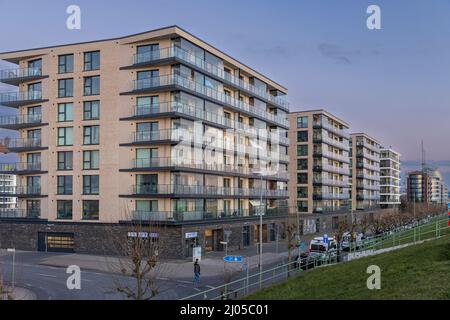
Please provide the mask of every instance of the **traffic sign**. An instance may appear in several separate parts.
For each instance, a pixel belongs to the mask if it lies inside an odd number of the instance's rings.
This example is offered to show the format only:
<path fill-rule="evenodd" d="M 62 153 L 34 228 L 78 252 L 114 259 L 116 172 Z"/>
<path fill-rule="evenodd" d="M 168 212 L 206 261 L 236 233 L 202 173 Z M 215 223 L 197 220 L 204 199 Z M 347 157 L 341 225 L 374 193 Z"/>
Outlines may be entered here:
<path fill-rule="evenodd" d="M 324 234 L 323 238 L 323 242 L 326 244 L 328 244 L 328 235 L 326 234 Z"/>
<path fill-rule="evenodd" d="M 226 256 L 222 259 L 226 262 L 231 262 L 242 263 L 243 261 L 243 257 L 241 256 Z"/>

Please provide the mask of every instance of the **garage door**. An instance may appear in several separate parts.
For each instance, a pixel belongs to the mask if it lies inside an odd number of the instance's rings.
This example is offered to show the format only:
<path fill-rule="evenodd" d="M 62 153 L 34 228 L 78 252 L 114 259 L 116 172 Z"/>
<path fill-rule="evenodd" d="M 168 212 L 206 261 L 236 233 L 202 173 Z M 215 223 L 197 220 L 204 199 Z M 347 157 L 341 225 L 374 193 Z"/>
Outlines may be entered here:
<path fill-rule="evenodd" d="M 38 251 L 49 252 L 74 252 L 74 233 L 38 233 Z"/>

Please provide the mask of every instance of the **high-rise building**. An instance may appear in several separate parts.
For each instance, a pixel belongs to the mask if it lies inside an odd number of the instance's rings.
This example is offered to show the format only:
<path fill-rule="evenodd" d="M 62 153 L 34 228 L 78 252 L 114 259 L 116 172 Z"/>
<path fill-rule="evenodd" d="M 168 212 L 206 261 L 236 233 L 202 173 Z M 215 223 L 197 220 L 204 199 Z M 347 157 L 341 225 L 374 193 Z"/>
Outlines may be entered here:
<path fill-rule="evenodd" d="M 165 224 L 167 233 L 158 235 L 174 256 L 189 256 L 194 245 L 200 245 L 205 251 L 220 250 L 226 234 L 233 246 L 247 246 L 258 241 L 260 209 L 264 209 L 263 241 L 275 240 L 274 231 L 287 212 L 288 119 L 287 89 L 263 75 L 178 27 L 174 26 L 119 38 L 2 53 L 0 59 L 16 64 L 17 68 L 0 72 L 0 81 L 18 87 L 18 92 L 0 94 L 0 105 L 18 109 L 17 116 L 0 117 L 0 127 L 17 131 L 21 137 L 2 141 L 9 151 L 19 153 L 19 163 L 12 164 L 10 172 L 20 175 L 15 194 L 20 198 L 18 208 L 34 214 L 37 210 L 42 220 L 51 222 L 55 232 L 63 232 L 58 222 L 73 223 L 77 227 L 65 236 L 75 238 L 76 250 L 99 251 L 86 229 L 89 224 L 112 223 L 135 220 Z"/>
<path fill-rule="evenodd" d="M 349 209 L 349 137 L 348 133 L 349 125 L 344 121 L 324 110 L 313 110 L 309 111 L 293 112 L 289 114 L 290 123 L 289 136 L 289 155 L 291 160 L 289 164 L 289 205 L 294 212 L 315 213 L 335 212 Z"/>
<path fill-rule="evenodd" d="M 11 174 L 3 174 L 2 165 L 0 163 L 0 217 L 4 217 L 14 213 L 17 206 L 17 199 L 14 195 L 15 190 L 16 186 L 16 176 Z"/>
<path fill-rule="evenodd" d="M 380 143 L 375 139 L 364 133 L 352 133 L 350 136 L 351 172 L 351 204 L 352 210 L 363 210 L 379 208 L 380 194 Z"/>
<path fill-rule="evenodd" d="M 391 148 L 382 148 L 380 152 L 380 207 L 385 208 L 397 207 L 401 203 L 400 200 L 400 154 Z"/>
<path fill-rule="evenodd" d="M 433 204 L 447 204 L 448 200 L 448 190 L 442 175 L 438 169 L 425 168 L 424 170 L 409 172 L 407 176 L 407 197 L 408 201 L 423 202 Z"/>

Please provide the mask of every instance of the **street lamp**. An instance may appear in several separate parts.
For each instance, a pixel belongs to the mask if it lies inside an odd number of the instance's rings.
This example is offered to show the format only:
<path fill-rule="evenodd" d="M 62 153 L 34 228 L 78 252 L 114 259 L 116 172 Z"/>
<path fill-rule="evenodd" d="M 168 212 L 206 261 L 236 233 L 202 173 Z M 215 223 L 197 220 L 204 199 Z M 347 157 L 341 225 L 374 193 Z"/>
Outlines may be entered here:
<path fill-rule="evenodd" d="M 8 247 L 7 252 L 11 252 L 13 253 L 13 257 L 12 274 L 12 289 L 14 292 L 15 280 L 15 248 L 9 248 Z"/>

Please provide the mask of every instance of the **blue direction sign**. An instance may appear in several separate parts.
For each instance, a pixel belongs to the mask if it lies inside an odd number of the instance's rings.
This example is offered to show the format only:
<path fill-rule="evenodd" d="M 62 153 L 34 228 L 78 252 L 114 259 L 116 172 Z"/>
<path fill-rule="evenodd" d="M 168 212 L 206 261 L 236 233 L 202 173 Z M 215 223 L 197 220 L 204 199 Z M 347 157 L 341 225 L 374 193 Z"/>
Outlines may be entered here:
<path fill-rule="evenodd" d="M 243 261 L 243 257 L 241 256 L 232 256 L 228 255 L 230 256 L 226 256 L 222 259 L 226 262 L 233 262 L 242 263 Z"/>

